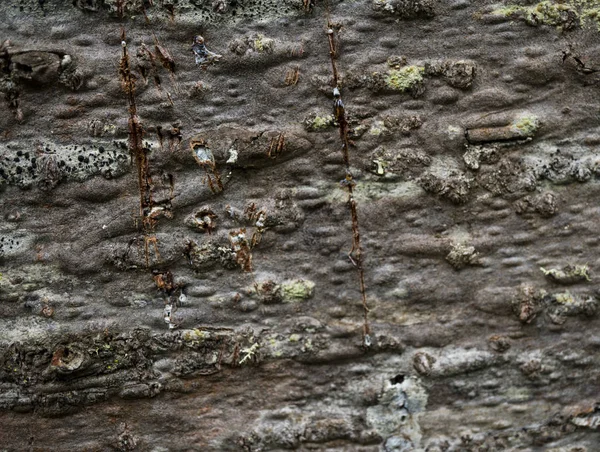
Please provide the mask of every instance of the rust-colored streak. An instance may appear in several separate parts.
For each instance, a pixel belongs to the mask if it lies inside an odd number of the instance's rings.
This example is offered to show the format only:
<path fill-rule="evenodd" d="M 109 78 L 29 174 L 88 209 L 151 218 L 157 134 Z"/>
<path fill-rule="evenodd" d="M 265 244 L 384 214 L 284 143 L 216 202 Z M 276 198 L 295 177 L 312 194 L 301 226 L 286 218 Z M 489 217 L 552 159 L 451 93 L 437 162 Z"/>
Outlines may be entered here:
<path fill-rule="evenodd" d="M 334 86 L 338 86 L 338 73 L 336 63 L 336 57 L 337 57 L 335 44 L 334 37 L 334 32 L 333 25 L 328 21 L 328 29 L 327 31 L 329 43 L 329 50 L 332 67 L 333 79 Z"/>
<path fill-rule="evenodd" d="M 205 140 L 200 138 L 201 139 L 192 139 L 190 142 L 190 148 L 198 165 L 204 169 L 205 173 L 205 178 L 203 179 L 208 185 L 212 192 L 216 194 L 223 191 L 224 187 L 219 173 L 216 166 L 212 152 L 208 146 L 208 144 Z"/>
<path fill-rule="evenodd" d="M 286 73 L 285 77 L 284 82 L 286 86 L 293 86 L 297 85 L 298 81 L 299 81 L 300 71 L 298 66 L 295 67 L 287 70 Z"/>
<path fill-rule="evenodd" d="M 129 131 L 129 147 L 130 153 L 136 165 L 140 198 L 140 216 L 142 219 L 142 226 L 145 238 L 145 251 L 146 265 L 149 266 L 149 246 L 151 243 L 154 247 L 156 256 L 158 256 L 157 241 L 155 237 L 149 237 L 156 223 L 155 217 L 152 213 L 153 204 L 152 191 L 152 181 L 150 176 L 148 154 L 149 150 L 143 146 L 143 130 L 137 113 L 137 109 L 135 97 L 135 77 L 132 73 L 130 63 L 126 42 L 126 34 L 124 28 L 121 33 L 122 47 L 122 54 L 119 67 L 119 73 L 121 80 L 123 91 L 127 94 L 129 117 L 128 123 Z"/>
<path fill-rule="evenodd" d="M 285 133 L 281 132 L 277 137 L 273 137 L 270 142 L 268 151 L 267 152 L 267 157 L 272 159 L 276 159 L 283 151 L 285 147 Z"/>
<path fill-rule="evenodd" d="M 342 154 L 343 160 L 346 170 L 346 176 L 341 185 L 346 188 L 348 192 L 348 204 L 350 208 L 352 225 L 352 249 L 348 254 L 349 258 L 357 270 L 359 282 L 359 286 L 363 308 L 363 343 L 367 348 L 371 343 L 368 316 L 369 309 L 367 300 L 361 244 L 360 243 L 360 234 L 356 199 L 355 201 L 353 191 L 356 184 L 353 179 L 350 169 L 349 147 L 350 143 L 348 136 L 349 127 L 345 107 L 341 97 L 341 93 L 338 87 L 338 72 L 336 62 L 337 55 L 335 44 L 335 34 L 333 25 L 329 20 L 327 33 L 329 42 L 330 56 L 332 68 L 334 85 L 334 113 L 335 119 L 339 127 L 340 139 L 342 143 Z"/>
<path fill-rule="evenodd" d="M 250 246 L 246 237 L 246 228 L 241 228 L 238 230 L 234 230 L 229 233 L 229 239 L 236 256 L 236 260 L 244 272 L 252 272 L 252 258 Z"/>

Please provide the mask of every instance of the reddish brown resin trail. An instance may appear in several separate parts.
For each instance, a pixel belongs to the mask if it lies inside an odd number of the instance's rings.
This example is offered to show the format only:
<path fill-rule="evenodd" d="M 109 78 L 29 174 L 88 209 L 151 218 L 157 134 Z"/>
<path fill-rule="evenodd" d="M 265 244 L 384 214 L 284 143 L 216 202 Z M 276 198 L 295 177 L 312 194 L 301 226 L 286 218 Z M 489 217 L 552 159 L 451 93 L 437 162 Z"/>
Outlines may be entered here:
<path fill-rule="evenodd" d="M 327 33 L 329 42 L 329 50 L 332 67 L 333 76 L 333 80 L 335 88 L 335 119 L 339 125 L 340 137 L 342 144 L 342 151 L 344 164 L 346 168 L 346 178 L 343 182 L 348 191 L 348 203 L 350 208 L 352 224 L 352 233 L 353 237 L 352 248 L 348 255 L 353 264 L 357 268 L 364 317 L 363 332 L 363 345 L 367 347 L 371 346 L 370 329 L 368 321 L 368 315 L 369 309 L 367 301 L 362 252 L 360 241 L 360 235 L 357 206 L 353 193 L 353 188 L 355 184 L 350 170 L 348 128 L 348 124 L 345 109 L 343 104 L 338 86 L 338 72 L 336 62 L 336 52 L 334 34 L 334 28 L 329 20 Z"/>

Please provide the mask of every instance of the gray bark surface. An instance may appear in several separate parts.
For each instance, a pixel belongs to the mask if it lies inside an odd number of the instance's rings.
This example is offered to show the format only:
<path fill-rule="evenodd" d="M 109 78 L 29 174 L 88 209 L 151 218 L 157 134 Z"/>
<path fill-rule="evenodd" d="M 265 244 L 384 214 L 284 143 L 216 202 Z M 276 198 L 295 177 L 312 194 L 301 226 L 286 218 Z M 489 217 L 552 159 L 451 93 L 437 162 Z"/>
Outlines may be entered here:
<path fill-rule="evenodd" d="M 600 7 L 597 1 L 345 0 L 2 0 L 0 14 L 0 450 L 278 451 L 283 450 L 392 451 L 523 451 L 590 452 L 600 451 L 600 335 L 598 331 L 600 195 L 599 125 Z M 361 299 L 360 270 L 364 273 L 366 306 Z M 341 97 L 336 95 L 330 43 Z M 344 162 L 344 139 L 348 145 L 348 167 Z"/>

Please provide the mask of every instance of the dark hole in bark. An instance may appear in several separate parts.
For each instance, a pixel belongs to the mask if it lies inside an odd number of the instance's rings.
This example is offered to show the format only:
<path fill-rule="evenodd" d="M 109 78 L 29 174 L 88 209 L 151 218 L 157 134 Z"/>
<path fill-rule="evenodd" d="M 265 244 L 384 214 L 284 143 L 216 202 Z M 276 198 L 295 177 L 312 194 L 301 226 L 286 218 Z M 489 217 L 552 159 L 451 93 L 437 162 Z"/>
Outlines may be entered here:
<path fill-rule="evenodd" d="M 404 375 L 400 374 L 397 375 L 390 379 L 390 383 L 393 384 L 400 384 L 404 381 L 405 377 Z"/>

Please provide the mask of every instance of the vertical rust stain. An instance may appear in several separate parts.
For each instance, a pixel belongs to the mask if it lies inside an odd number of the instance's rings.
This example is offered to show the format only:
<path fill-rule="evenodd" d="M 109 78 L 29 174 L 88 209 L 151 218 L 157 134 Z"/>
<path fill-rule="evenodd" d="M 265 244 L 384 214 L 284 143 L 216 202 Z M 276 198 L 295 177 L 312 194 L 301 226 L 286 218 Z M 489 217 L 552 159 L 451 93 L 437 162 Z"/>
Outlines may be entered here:
<path fill-rule="evenodd" d="M 137 171 L 140 196 L 140 216 L 142 220 L 142 227 L 144 235 L 145 246 L 144 246 L 146 266 L 149 267 L 149 253 L 150 243 L 154 246 L 156 256 L 158 256 L 157 239 L 150 236 L 156 223 L 155 215 L 152 215 L 153 202 L 152 195 L 152 181 L 149 172 L 148 149 L 143 146 L 143 130 L 137 113 L 137 109 L 135 97 L 135 77 L 131 71 L 129 56 L 127 49 L 125 29 L 121 31 L 122 54 L 119 67 L 119 73 L 122 84 L 122 88 L 127 96 L 129 116 L 128 124 L 129 132 L 129 150 L 131 155 L 135 162 Z"/>
<path fill-rule="evenodd" d="M 349 151 L 350 141 L 348 137 L 348 130 L 349 128 L 345 109 L 338 86 L 338 72 L 336 63 L 337 51 L 335 44 L 335 37 L 334 26 L 331 21 L 328 21 L 328 28 L 327 32 L 329 44 L 329 51 L 332 67 L 334 88 L 333 92 L 334 96 L 334 113 L 335 119 L 339 126 L 340 137 L 342 144 L 342 156 L 346 171 L 345 179 L 341 181 L 341 185 L 348 191 L 348 204 L 350 208 L 352 225 L 352 248 L 348 255 L 350 260 L 357 270 L 364 316 L 363 323 L 363 345 L 368 348 L 371 344 L 370 328 L 368 320 L 369 309 L 367 299 L 362 254 L 362 250 L 360 242 L 360 234 L 356 200 L 354 198 L 354 188 L 356 184 L 350 170 L 350 164 Z"/>

